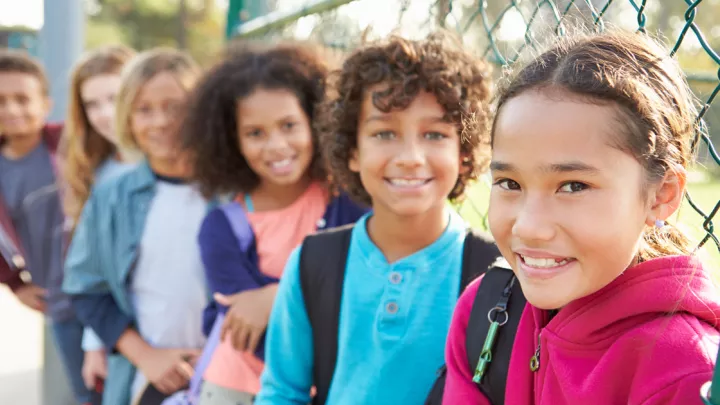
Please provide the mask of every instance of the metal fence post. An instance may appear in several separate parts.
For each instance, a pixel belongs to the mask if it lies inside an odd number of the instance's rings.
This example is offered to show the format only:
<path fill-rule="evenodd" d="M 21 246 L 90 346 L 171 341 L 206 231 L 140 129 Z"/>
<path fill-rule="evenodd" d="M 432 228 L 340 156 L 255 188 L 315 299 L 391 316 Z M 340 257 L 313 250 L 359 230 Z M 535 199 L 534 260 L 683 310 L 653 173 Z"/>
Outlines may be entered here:
<path fill-rule="evenodd" d="M 54 103 L 54 107 L 50 116 L 51 121 L 60 121 L 64 119 L 69 87 L 69 76 L 73 65 L 78 59 L 84 48 L 84 31 L 85 19 L 83 7 L 83 0 L 44 0 L 44 23 L 40 33 L 39 54 L 48 74 L 51 88 L 50 93 Z"/>
<path fill-rule="evenodd" d="M 69 89 L 69 78 L 72 67 L 82 53 L 84 46 L 84 29 L 85 21 L 83 5 L 83 0 L 44 0 L 44 23 L 39 36 L 39 55 L 46 70 L 50 84 L 50 95 L 53 101 L 53 108 L 49 117 L 50 121 L 58 122 L 64 120 Z M 42 388 L 42 405 L 70 405 L 75 403 L 61 364 L 53 340 L 49 325 L 46 321 L 44 329 Z"/>

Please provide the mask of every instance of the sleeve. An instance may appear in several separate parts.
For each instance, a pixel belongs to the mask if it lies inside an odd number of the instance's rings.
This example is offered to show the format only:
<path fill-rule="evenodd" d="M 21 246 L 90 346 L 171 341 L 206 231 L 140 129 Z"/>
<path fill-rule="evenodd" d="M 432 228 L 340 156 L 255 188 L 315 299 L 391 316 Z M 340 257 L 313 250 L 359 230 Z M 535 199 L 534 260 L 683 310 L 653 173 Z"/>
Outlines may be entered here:
<path fill-rule="evenodd" d="M 707 321 L 706 315 L 701 318 L 690 312 L 682 314 L 677 313 L 656 322 L 654 327 L 646 327 L 647 340 L 653 338 L 652 355 L 639 355 L 633 365 L 635 370 L 625 372 L 631 374 L 633 382 L 627 402 L 631 404 L 652 405 L 700 405 L 704 403 L 700 394 L 703 385 L 713 380 L 713 372 L 717 369 L 716 360 L 718 356 L 718 340 L 720 333 L 713 324 Z M 682 359 L 673 362 L 667 359 Z"/>
<path fill-rule="evenodd" d="M 468 324 L 474 300 L 478 290 L 482 276 L 468 286 L 461 296 L 454 312 L 449 332 L 446 349 L 446 361 L 447 373 L 443 397 L 443 405 L 451 405 L 469 403 L 480 405 L 492 405 L 472 381 L 473 373 L 468 364 L 466 346 L 466 337 Z"/>
<path fill-rule="evenodd" d="M 85 327 L 83 332 L 82 347 L 83 351 L 87 352 L 90 351 L 94 351 L 103 350 L 104 346 L 99 336 L 89 327 Z"/>
<path fill-rule="evenodd" d="M 705 372 L 700 372 L 689 375 L 672 384 L 663 387 L 648 399 L 641 402 L 642 405 L 702 405 L 702 401 L 700 393 L 702 385 L 712 380 L 712 370 Z"/>
<path fill-rule="evenodd" d="M 118 340 L 123 333 L 134 324 L 132 319 L 121 311 L 111 294 L 78 294 L 71 296 L 72 303 L 78 318 L 84 325 L 89 325 L 97 334 L 106 347 L 114 348 Z"/>
<path fill-rule="evenodd" d="M 198 239 L 201 256 L 204 266 L 208 285 L 213 293 L 232 294 L 260 287 L 260 283 L 252 276 L 251 271 L 258 271 L 256 267 L 249 259 L 247 253 L 242 251 L 234 234 L 227 218 L 221 209 L 217 208 L 209 212 L 203 221 L 199 232 Z"/>
<path fill-rule="evenodd" d="M 13 270 L 8 262 L 0 254 L 0 283 L 7 285 L 13 292 L 25 285 L 20 273 Z M 17 243 L 16 235 L 13 232 L 11 219 L 5 216 L 0 216 L 0 230 L 4 233 L 6 238 L 10 238 L 13 242 Z M 0 209 L 3 209 L 4 203 L 0 195 Z"/>
<path fill-rule="evenodd" d="M 311 402 L 310 392 L 312 385 L 313 350 L 312 331 L 303 300 L 299 276 L 299 268 L 300 248 L 298 247 L 290 256 L 280 282 L 275 302 L 271 313 L 266 342 L 265 367 L 261 377 L 261 389 L 255 400 L 254 405 L 305 405 Z"/>
<path fill-rule="evenodd" d="M 12 291 L 15 291 L 21 287 L 25 285 L 25 283 L 22 279 L 20 274 L 12 270 L 9 265 L 3 258 L 0 258 L 0 283 L 7 285 Z"/>
<path fill-rule="evenodd" d="M 108 234 L 100 234 L 104 228 L 99 225 L 99 220 L 102 215 L 97 208 L 101 205 L 94 193 L 85 205 L 71 242 L 65 262 L 65 272 L 63 282 L 63 290 L 69 295 L 78 318 L 83 325 L 90 326 L 102 340 L 106 347 L 114 348 L 118 338 L 125 330 L 133 324 L 132 319 L 121 311 L 110 291 L 103 269 L 108 265 L 108 261 L 100 259 L 107 256 L 101 250 L 101 246 L 98 242 L 99 238 L 112 236 Z"/>

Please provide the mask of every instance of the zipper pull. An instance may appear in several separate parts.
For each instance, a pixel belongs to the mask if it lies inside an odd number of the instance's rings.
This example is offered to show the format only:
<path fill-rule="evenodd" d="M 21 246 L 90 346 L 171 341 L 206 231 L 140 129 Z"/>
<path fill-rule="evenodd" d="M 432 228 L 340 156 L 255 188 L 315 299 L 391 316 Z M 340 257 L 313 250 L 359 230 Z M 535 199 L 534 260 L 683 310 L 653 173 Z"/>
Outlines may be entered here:
<path fill-rule="evenodd" d="M 534 355 L 531 357 L 530 364 L 530 371 L 535 372 L 539 369 L 540 365 L 540 356 L 541 350 L 540 337 L 538 334 L 538 344 L 535 351 Z"/>

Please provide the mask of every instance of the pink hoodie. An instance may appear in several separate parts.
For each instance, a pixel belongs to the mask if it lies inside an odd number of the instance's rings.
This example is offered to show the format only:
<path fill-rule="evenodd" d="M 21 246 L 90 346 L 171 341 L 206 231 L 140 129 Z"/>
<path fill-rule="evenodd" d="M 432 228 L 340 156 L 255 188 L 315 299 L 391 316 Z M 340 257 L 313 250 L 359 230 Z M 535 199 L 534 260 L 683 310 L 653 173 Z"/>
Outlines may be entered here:
<path fill-rule="evenodd" d="M 606 287 L 593 294 L 570 303 L 548 322 L 548 313 L 528 304 L 522 314 L 511 356 L 505 405 L 607 405 L 702 404 L 699 394 L 701 385 L 711 379 L 720 337 L 720 298 L 708 274 L 695 257 L 673 256 L 648 261 L 629 269 Z M 476 281 L 467 288 L 459 301 L 450 327 L 446 357 L 448 372 L 443 405 L 473 404 L 485 405 L 490 403 L 473 382 L 465 347 L 467 323 L 480 281 Z M 538 338 L 541 346 L 540 367 L 534 374 L 530 369 L 530 360 L 538 345 Z"/>

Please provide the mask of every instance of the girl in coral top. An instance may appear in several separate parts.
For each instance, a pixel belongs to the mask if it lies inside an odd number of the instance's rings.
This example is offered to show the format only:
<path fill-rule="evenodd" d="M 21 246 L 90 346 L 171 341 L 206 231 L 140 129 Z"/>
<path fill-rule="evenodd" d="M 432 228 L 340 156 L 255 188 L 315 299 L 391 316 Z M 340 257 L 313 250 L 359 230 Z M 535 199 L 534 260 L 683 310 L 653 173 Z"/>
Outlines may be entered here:
<path fill-rule="evenodd" d="M 319 150 L 317 135 L 312 126 L 316 113 L 315 105 L 324 95 L 328 64 L 320 50 L 300 44 L 282 44 L 267 48 L 248 48 L 233 52 L 206 75 L 197 89 L 184 128 L 186 147 L 193 152 L 195 179 L 206 196 L 232 195 L 232 201 L 209 212 L 200 230 L 199 243 L 209 286 L 215 297 L 204 313 L 205 332 L 209 333 L 219 313 L 225 314 L 220 340 L 204 375 L 199 404 L 250 404 L 259 387 L 259 378 L 263 368 L 264 334 L 280 276 L 290 253 L 308 235 L 317 230 L 355 222 L 366 210 L 359 207 L 345 195 L 333 195 Z"/>

